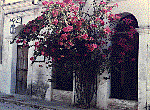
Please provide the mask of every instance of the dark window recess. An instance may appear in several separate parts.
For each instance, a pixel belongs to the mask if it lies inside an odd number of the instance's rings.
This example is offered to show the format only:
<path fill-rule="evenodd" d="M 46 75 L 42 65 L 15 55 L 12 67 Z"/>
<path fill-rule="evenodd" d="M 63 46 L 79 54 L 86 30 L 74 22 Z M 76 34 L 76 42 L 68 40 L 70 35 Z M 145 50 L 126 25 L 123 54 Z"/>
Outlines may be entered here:
<path fill-rule="evenodd" d="M 54 82 L 54 89 L 64 90 L 69 91 L 73 91 L 73 70 L 71 66 L 69 64 L 70 62 L 65 63 L 61 61 L 56 65 L 55 65 L 54 69 L 55 67 L 55 73 L 53 73 L 54 75 L 53 74 L 54 79 L 53 77 L 52 82 Z M 65 66 L 66 64 L 66 68 Z"/>
<path fill-rule="evenodd" d="M 131 19 L 134 21 L 129 25 L 132 26 L 135 28 L 138 28 L 138 24 L 136 19 L 132 14 L 126 13 L 121 13 L 122 17 L 121 19 L 116 26 L 116 31 L 119 32 L 123 32 L 121 33 L 116 33 L 113 37 L 112 43 L 113 49 L 112 47 L 112 52 L 111 59 L 110 57 L 112 67 L 111 70 L 111 91 L 110 98 L 114 98 L 128 100 L 138 100 L 138 58 L 139 40 L 139 33 L 134 34 L 134 38 L 133 39 L 129 39 L 128 33 L 125 33 L 128 31 L 129 27 L 123 21 L 123 19 L 128 18 L 126 19 Z M 126 52 L 124 59 L 124 62 L 117 63 L 120 58 L 120 54 L 123 50 L 123 46 L 122 48 L 121 45 L 118 45 L 118 38 L 126 38 L 127 40 L 127 45 L 131 45 L 135 48 L 131 51 Z M 135 60 L 131 62 L 131 58 L 135 58 Z"/>

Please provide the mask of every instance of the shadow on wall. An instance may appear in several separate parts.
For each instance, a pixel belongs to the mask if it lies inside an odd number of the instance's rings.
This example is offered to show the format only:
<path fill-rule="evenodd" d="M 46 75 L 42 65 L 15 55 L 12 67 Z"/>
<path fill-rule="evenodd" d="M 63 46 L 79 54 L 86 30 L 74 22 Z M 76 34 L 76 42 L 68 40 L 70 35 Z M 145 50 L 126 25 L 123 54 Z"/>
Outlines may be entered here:
<path fill-rule="evenodd" d="M 28 85 L 27 91 L 27 95 L 35 95 L 36 97 L 44 99 L 46 94 L 47 89 L 49 88 L 49 84 L 44 81 L 44 79 L 43 75 L 44 75 L 39 68 L 37 71 L 38 75 L 37 73 L 37 80 L 34 82 L 33 83 L 31 82 L 32 83 Z"/>

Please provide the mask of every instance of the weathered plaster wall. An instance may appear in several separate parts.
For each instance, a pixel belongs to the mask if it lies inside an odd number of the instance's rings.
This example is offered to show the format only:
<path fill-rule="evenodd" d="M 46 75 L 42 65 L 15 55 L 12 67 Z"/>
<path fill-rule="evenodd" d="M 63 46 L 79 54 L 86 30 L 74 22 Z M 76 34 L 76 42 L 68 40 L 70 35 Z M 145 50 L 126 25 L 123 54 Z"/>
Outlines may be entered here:
<path fill-rule="evenodd" d="M 16 43 L 12 44 L 10 44 L 10 42 L 19 31 L 15 34 L 14 35 L 10 34 L 10 27 L 12 23 L 13 22 L 8 22 L 14 17 L 16 17 L 16 13 L 14 16 L 12 13 L 12 16 L 5 16 L 4 23 L 3 47 L 2 54 L 2 62 L 3 62 L 0 66 L 0 73 L 1 71 L 0 80 L 0 88 L 1 92 L 4 92 L 9 94 L 12 93 L 14 94 L 15 93 L 16 79 L 16 72 L 17 54 L 17 45 Z M 38 73 L 40 73 L 44 75 L 41 77 L 43 81 L 48 80 L 46 79 L 50 78 L 47 74 L 51 73 L 50 72 L 49 70 L 46 70 L 45 66 L 41 67 L 38 66 L 45 63 L 35 63 L 33 66 L 29 65 L 31 64 L 30 58 L 33 54 L 33 49 L 29 49 L 28 64 L 28 69 L 27 84 L 30 84 L 31 80 L 32 77 L 34 82 L 34 80 L 36 80 Z M 34 10 L 35 11 L 30 13 L 32 14 L 29 16 L 24 16 L 22 19 L 22 24 L 26 24 L 30 21 L 35 19 L 37 17 L 41 15 L 41 6 L 38 11 L 38 9 Z M 15 23 L 15 25 L 16 27 L 20 25 L 19 23 Z M 18 45 L 20 45 L 19 43 Z"/>
<path fill-rule="evenodd" d="M 150 86 L 149 81 L 150 83 L 149 74 L 150 74 L 149 67 L 149 50 L 150 52 L 149 48 L 150 34 L 150 29 L 144 28 L 139 28 L 138 31 L 140 35 L 139 36 L 139 57 L 138 62 L 139 60 L 138 68 L 139 66 L 138 71 L 138 102 L 139 106 L 138 104 L 138 109 L 145 109 L 143 108 L 147 106 L 150 105 L 150 101 L 149 98 L 150 96 L 149 91 L 150 93 L 149 86 Z M 147 101 L 147 105 L 146 104 Z"/>
<path fill-rule="evenodd" d="M 132 13 L 137 19 L 140 27 L 141 26 L 148 26 L 150 15 L 149 9 L 150 10 L 149 4 L 149 0 L 127 0 L 125 1 L 116 2 L 118 3 L 118 9 L 117 7 L 112 10 L 112 11 L 114 14 L 118 14 L 123 12 L 127 12 Z"/>

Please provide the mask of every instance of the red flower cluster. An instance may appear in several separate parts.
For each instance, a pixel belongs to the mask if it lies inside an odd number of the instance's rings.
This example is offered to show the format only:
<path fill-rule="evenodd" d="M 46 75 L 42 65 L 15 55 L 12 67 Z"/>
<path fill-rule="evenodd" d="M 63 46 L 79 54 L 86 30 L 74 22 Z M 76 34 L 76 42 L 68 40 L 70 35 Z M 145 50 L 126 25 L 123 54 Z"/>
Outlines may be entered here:
<path fill-rule="evenodd" d="M 35 42 L 35 50 L 37 50 L 37 48 L 41 47 L 39 46 L 39 42 Z"/>
<path fill-rule="evenodd" d="M 35 60 L 34 57 L 31 57 L 30 60 L 33 61 Z"/>
<path fill-rule="evenodd" d="M 38 20 L 42 20 L 43 18 L 43 16 L 39 16 L 38 19 Z"/>
<path fill-rule="evenodd" d="M 95 48 L 98 48 L 97 44 L 90 44 L 92 45 L 88 44 L 85 44 L 85 47 L 86 45 L 91 52 L 94 51 Z"/>
<path fill-rule="evenodd" d="M 70 32 L 73 28 L 73 26 L 67 26 L 69 27 L 64 27 L 63 30 L 65 32 Z"/>
<path fill-rule="evenodd" d="M 53 22 L 51 23 L 57 25 L 58 21 L 59 20 L 55 18 Z"/>

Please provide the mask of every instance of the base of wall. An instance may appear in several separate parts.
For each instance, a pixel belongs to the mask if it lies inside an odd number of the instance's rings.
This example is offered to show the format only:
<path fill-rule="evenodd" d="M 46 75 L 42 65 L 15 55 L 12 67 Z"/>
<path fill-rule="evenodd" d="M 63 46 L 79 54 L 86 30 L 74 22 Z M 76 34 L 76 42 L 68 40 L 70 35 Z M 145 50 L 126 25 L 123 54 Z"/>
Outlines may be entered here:
<path fill-rule="evenodd" d="M 63 90 L 53 89 L 52 92 L 52 100 L 56 100 L 66 102 L 70 104 L 72 103 L 73 91 L 67 91 Z"/>

